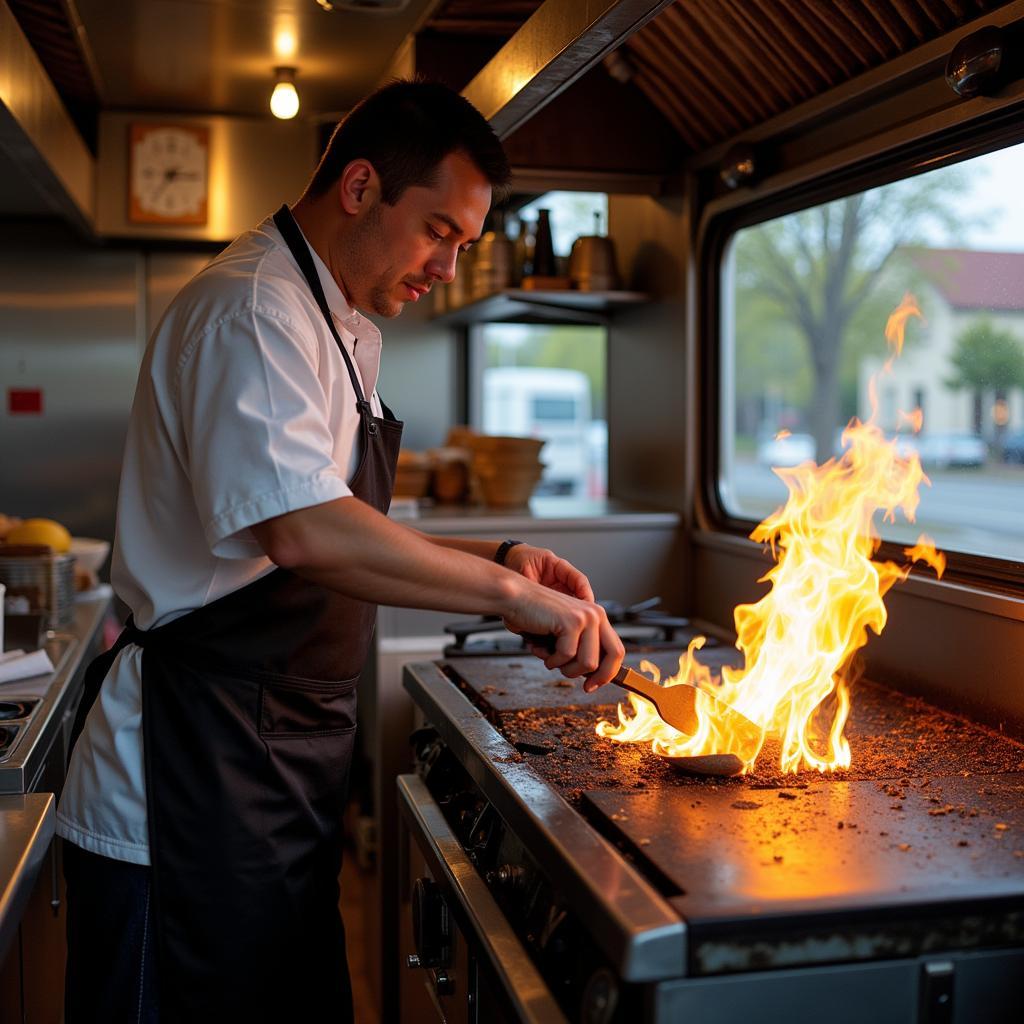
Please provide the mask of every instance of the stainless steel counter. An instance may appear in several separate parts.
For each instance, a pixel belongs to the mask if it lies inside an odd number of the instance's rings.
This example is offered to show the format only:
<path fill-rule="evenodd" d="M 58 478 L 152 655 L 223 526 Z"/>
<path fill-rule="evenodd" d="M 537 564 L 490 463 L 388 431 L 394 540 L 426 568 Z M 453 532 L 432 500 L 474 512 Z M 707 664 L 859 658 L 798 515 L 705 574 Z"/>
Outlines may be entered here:
<path fill-rule="evenodd" d="M 11 942 L 16 937 L 21 919 L 55 831 L 55 796 L 51 793 L 30 793 L 26 794 L 0 796 L 0 963 L 4 959 Z"/>
<path fill-rule="evenodd" d="M 64 747 L 81 692 L 83 670 L 98 648 L 100 627 L 111 600 L 108 591 L 103 591 L 97 597 L 75 603 L 74 622 L 65 630 L 52 632 L 45 647 L 55 668 L 52 673 L 0 685 L 0 700 L 36 699 L 40 701 L 26 727 L 17 738 L 13 747 L 0 764 L 0 793 L 23 793 L 39 789 L 47 789 L 58 792 L 63 776 Z M 63 738 L 59 751 L 59 765 L 43 779 L 43 769 L 54 743 Z"/>
<path fill-rule="evenodd" d="M 474 535 L 480 533 L 504 536 L 509 531 L 520 530 L 569 531 L 666 525 L 677 526 L 680 521 L 679 513 L 667 510 L 653 510 L 642 506 L 610 499 L 582 499 L 562 497 L 532 498 L 527 507 L 506 508 L 477 505 L 418 505 L 415 515 L 406 515 L 404 504 L 395 504 L 393 518 L 425 532 L 439 534 Z"/>

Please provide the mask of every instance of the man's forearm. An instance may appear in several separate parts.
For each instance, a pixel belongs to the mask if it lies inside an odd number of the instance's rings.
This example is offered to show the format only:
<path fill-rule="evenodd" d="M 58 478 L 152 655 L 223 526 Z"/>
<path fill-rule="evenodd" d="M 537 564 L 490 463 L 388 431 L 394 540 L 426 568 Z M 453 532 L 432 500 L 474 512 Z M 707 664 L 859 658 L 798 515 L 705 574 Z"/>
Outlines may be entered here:
<path fill-rule="evenodd" d="M 456 550 L 492 561 L 502 541 L 498 540 L 481 540 L 469 538 L 436 536 L 413 530 L 428 542 L 439 547 Z"/>
<path fill-rule="evenodd" d="M 277 564 L 315 582 L 351 596 L 378 603 L 459 612 L 504 615 L 517 596 L 517 589 L 531 584 L 492 561 L 498 542 L 432 538 L 387 519 L 357 498 L 344 498 L 281 516 L 252 528 L 258 542 Z"/>

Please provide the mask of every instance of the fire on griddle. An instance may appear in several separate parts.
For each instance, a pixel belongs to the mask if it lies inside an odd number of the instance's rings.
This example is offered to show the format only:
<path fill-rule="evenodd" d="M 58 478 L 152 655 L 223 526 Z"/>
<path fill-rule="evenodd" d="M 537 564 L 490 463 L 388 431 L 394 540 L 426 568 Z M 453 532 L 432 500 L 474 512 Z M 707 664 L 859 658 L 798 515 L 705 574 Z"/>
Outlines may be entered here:
<path fill-rule="evenodd" d="M 599 721 L 597 735 L 622 743 L 649 742 L 657 755 L 674 758 L 733 753 L 743 762 L 743 773 L 750 773 L 769 742 L 784 774 L 808 768 L 823 772 L 849 768 L 852 755 L 845 728 L 850 709 L 850 685 L 869 630 L 880 634 L 888 618 L 882 598 L 894 584 L 907 578 L 912 562 L 925 561 L 941 576 L 946 560 L 923 533 L 915 546 L 904 549 L 906 564 L 873 560 L 881 541 L 873 519 L 879 510 L 892 522 L 898 510 L 913 523 L 922 483 L 929 483 L 916 452 L 907 453 L 877 425 L 878 409 L 874 378 L 871 383 L 872 414 L 867 421 L 852 420 L 842 435 L 843 453 L 818 465 L 811 460 L 792 468 L 773 470 L 788 487 L 788 502 L 758 525 L 750 537 L 771 547 L 777 563 L 763 578 L 771 588 L 759 602 L 735 608 L 736 647 L 744 656 L 744 666 L 715 672 L 699 658 L 702 638 L 695 639 L 680 659 L 678 671 L 664 680 L 665 687 L 691 683 L 757 724 L 753 735 L 739 736 L 713 709 L 714 701 L 697 694 L 698 728 L 692 736 L 681 733 L 662 722 L 650 701 L 630 693 L 628 706 L 619 704 L 617 722 Z M 887 372 L 901 351 L 908 319 L 922 315 L 909 294 L 890 317 L 885 331 L 891 354 L 882 372 Z M 922 428 L 919 410 L 904 416 L 916 432 Z"/>

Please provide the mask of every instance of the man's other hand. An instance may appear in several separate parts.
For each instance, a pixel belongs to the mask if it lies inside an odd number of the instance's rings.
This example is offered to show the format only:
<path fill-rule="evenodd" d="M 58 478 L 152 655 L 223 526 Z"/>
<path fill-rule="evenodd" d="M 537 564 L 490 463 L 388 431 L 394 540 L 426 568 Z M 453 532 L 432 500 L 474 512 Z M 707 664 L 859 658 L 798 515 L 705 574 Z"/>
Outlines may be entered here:
<path fill-rule="evenodd" d="M 594 593 L 587 577 L 579 570 L 566 560 L 559 557 L 549 550 L 522 543 L 511 548 L 508 553 L 505 562 L 506 567 L 537 583 L 556 591 L 590 602 L 594 602 Z"/>

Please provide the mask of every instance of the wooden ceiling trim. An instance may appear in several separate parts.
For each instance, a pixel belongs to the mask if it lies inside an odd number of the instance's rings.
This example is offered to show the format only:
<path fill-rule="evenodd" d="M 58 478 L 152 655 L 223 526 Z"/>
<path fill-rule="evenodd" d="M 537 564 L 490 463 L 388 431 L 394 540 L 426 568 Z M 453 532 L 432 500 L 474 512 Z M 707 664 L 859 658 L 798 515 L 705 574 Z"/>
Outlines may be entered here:
<path fill-rule="evenodd" d="M 834 70 L 830 68 L 817 47 L 813 38 L 803 25 L 787 7 L 780 7 L 775 15 L 785 27 L 786 35 L 805 62 L 817 72 L 821 87 L 827 87 L 833 84 L 836 78 Z"/>
<path fill-rule="evenodd" d="M 672 85 L 668 94 L 681 116 L 690 120 L 695 132 L 705 141 L 714 138 L 718 133 L 715 118 L 707 108 L 706 102 L 717 103 L 711 96 L 711 87 L 701 79 L 699 71 L 684 62 L 673 63 L 671 57 L 666 61 L 657 48 L 664 45 L 663 40 L 646 33 L 638 33 L 627 42 L 630 47 L 643 61 L 650 75 Z M 739 130 L 740 122 L 732 116 L 729 122 L 737 126 L 734 130 Z M 688 103 L 687 96 L 698 101 Z"/>
<path fill-rule="evenodd" d="M 828 16 L 828 11 L 822 10 L 812 3 L 806 6 L 807 17 L 818 24 L 823 32 L 833 37 L 842 51 L 847 55 L 847 60 L 843 65 L 850 68 L 846 73 L 849 78 L 865 69 L 871 65 L 871 55 L 859 41 L 848 33 L 844 35 L 840 26 L 836 23 L 835 19 Z"/>
<path fill-rule="evenodd" d="M 733 48 L 742 59 L 735 63 L 738 88 L 733 92 L 740 95 L 747 101 L 748 121 L 770 117 L 778 111 L 780 105 L 786 102 L 786 92 L 771 78 L 764 82 L 764 76 L 759 76 L 752 70 L 763 66 L 763 54 L 753 47 L 742 27 L 738 28 L 727 5 L 713 3 L 694 10 L 707 21 L 709 33 L 716 30 L 720 38 L 731 39 Z M 762 93 L 772 93 L 764 97 Z"/>
<path fill-rule="evenodd" d="M 949 15 L 949 9 L 938 0 L 917 0 L 918 6 L 923 11 L 934 27 L 940 32 L 945 32 L 955 26 Z"/>
<path fill-rule="evenodd" d="M 865 13 L 876 21 L 889 40 L 894 44 L 896 54 L 904 52 L 917 41 L 904 20 L 898 17 L 890 5 L 886 3 L 866 4 Z"/>
<path fill-rule="evenodd" d="M 918 41 L 923 40 L 928 33 L 923 13 L 912 0 L 892 0 L 893 5 L 899 15 L 909 27 Z"/>
<path fill-rule="evenodd" d="M 732 126 L 731 130 L 740 130 L 750 115 L 750 110 L 737 113 L 735 106 L 730 105 L 730 91 L 720 83 L 727 79 L 732 67 L 711 38 L 704 35 L 693 24 L 679 22 L 675 27 L 681 30 L 678 35 L 668 29 L 668 22 L 662 32 L 660 24 L 651 25 L 642 33 L 643 41 L 656 49 L 665 60 L 668 78 L 685 68 L 689 73 L 690 87 L 699 93 L 707 107 L 713 130 L 717 119 Z M 706 54 L 709 62 L 723 69 L 717 81 L 711 82 L 696 63 L 688 58 L 689 52 Z"/>
<path fill-rule="evenodd" d="M 877 63 L 881 55 L 871 40 L 864 37 L 856 28 L 856 24 L 846 17 L 842 9 L 832 3 L 826 11 L 812 7 L 813 12 L 823 23 L 827 25 L 842 42 L 855 59 L 858 69 L 862 70 Z"/>
<path fill-rule="evenodd" d="M 644 67 L 638 67 L 633 80 L 647 98 L 676 130 L 686 145 L 695 151 L 699 151 L 707 143 L 707 139 L 698 136 L 687 118 L 688 114 L 680 112 L 678 97 L 675 91 L 668 88 L 661 76 L 650 72 Z"/>
<path fill-rule="evenodd" d="M 791 91 L 787 98 L 789 104 L 818 94 L 813 81 L 803 68 L 792 62 L 773 31 L 759 21 L 743 0 L 731 8 L 737 16 L 737 22 L 744 24 L 744 30 L 754 45 L 762 49 L 767 56 L 762 65 L 773 74 L 784 80 L 789 84 Z"/>
<path fill-rule="evenodd" d="M 851 35 L 858 35 L 872 51 L 869 63 L 874 64 L 899 54 L 899 48 L 886 44 L 888 36 L 875 20 L 865 11 L 863 5 L 846 0 L 835 0 L 835 8 L 838 18 L 843 18 L 852 29 Z"/>
<path fill-rule="evenodd" d="M 817 20 L 809 9 L 803 5 L 797 4 L 790 9 L 790 14 L 793 18 L 828 56 L 842 77 L 852 76 L 857 69 L 857 65 L 843 45 L 833 34 L 828 27 Z M 830 84 L 835 84 L 835 74 Z"/>

